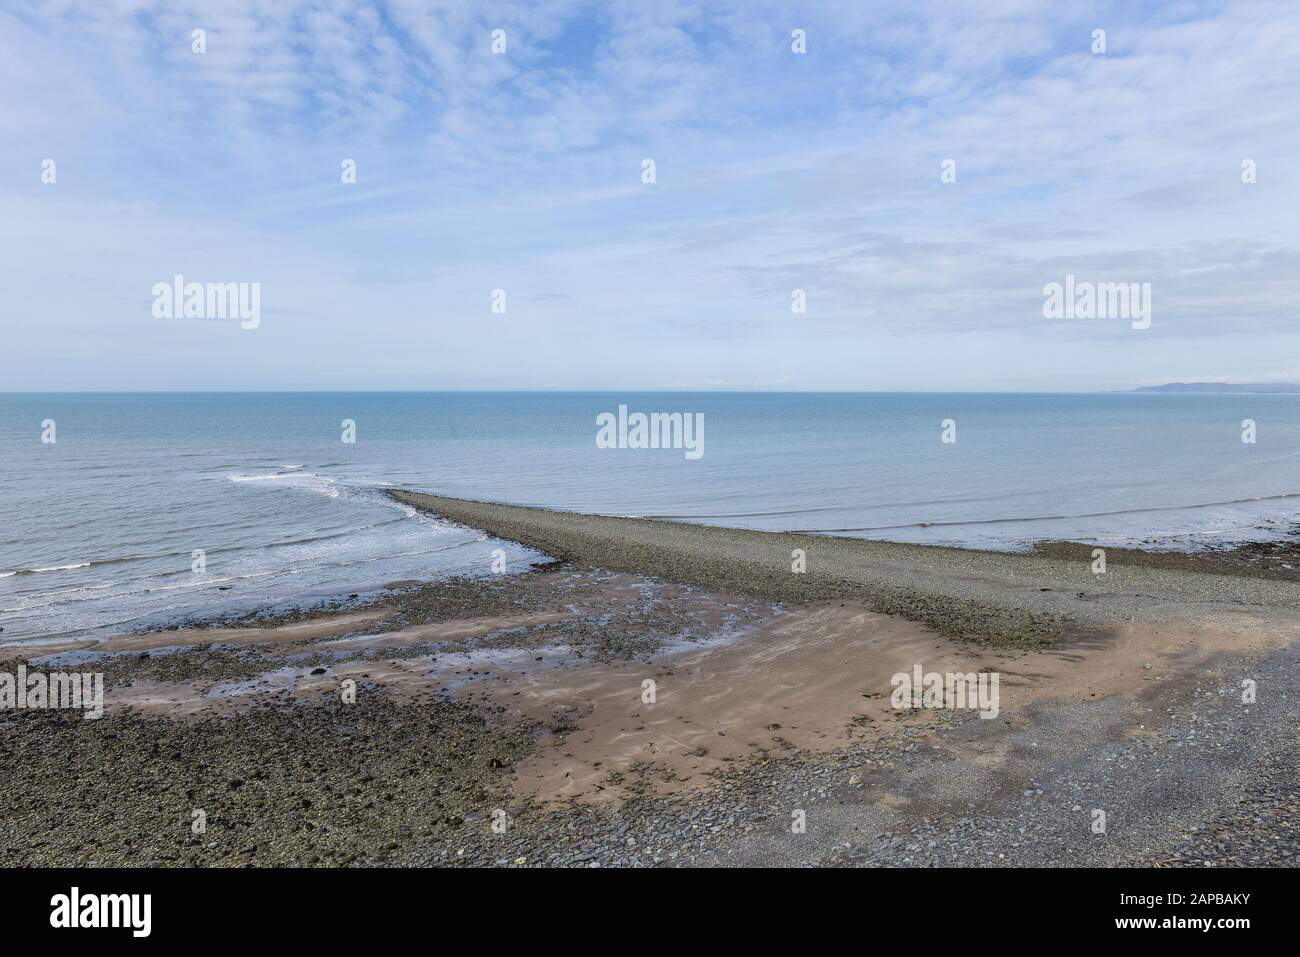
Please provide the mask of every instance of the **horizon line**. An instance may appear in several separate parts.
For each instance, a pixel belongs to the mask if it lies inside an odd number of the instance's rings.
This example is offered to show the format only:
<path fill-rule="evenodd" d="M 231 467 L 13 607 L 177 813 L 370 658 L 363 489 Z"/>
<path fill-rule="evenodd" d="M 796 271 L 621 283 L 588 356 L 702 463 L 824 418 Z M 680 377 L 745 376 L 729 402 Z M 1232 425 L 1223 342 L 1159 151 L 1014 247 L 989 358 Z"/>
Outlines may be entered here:
<path fill-rule="evenodd" d="M 923 389 L 792 389 L 728 388 L 550 388 L 516 389 L 473 388 L 457 389 L 333 389 L 315 388 L 293 389 L 104 389 L 0 390 L 0 396 L 45 395 L 290 395 L 335 394 L 423 395 L 452 394 L 613 394 L 621 393 L 673 394 L 866 395 L 952 395 L 975 394 L 1002 395 L 1210 394 L 1217 393 L 1158 392 L 1163 386 L 1174 385 L 1264 386 L 1287 385 L 1291 383 L 1225 383 L 1208 381 L 1162 383 L 1158 386 L 1139 386 L 1126 389 L 959 389 L 945 390 Z M 1251 393 L 1239 392 L 1230 394 L 1290 394 L 1271 392 Z"/>
<path fill-rule="evenodd" d="M 629 387 L 620 388 L 561 389 L 557 388 L 507 389 L 480 388 L 470 389 L 327 389 L 319 388 L 285 389 L 152 389 L 0 390 L 0 396 L 37 395 L 232 395 L 383 394 L 401 395 L 442 394 L 615 394 L 620 393 L 820 395 L 838 394 L 851 395 L 925 394 L 942 395 L 964 394 L 1033 395 L 1053 394 L 1068 395 L 1129 394 L 1147 386 L 1130 389 L 1049 390 L 1043 389 L 964 389 L 942 390 L 915 389 L 794 389 L 654 388 Z"/>

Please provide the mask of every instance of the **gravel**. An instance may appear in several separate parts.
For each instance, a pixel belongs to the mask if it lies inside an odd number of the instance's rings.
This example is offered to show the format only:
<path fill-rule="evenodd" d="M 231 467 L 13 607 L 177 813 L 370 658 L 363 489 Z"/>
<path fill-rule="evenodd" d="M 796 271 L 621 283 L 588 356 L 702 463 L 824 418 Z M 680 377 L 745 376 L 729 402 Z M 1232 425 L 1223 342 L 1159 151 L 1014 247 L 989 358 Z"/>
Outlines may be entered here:
<path fill-rule="evenodd" d="M 1073 630 L 1103 627 L 1118 621 L 1162 621 L 1236 611 L 1247 604 L 1255 614 L 1275 613 L 1283 621 L 1300 605 L 1300 581 L 1213 573 L 1181 567 L 1167 555 L 1148 561 L 1144 552 L 1121 552 L 1102 575 L 1093 574 L 1091 558 L 1054 558 L 1036 554 L 1014 554 L 590 515 L 462 500 L 404 491 L 392 491 L 397 500 L 558 557 L 610 569 L 630 571 L 710 589 L 797 603 L 849 597 L 867 601 L 878 611 L 918 621 L 954 638 L 1037 648 Z M 805 552 L 806 573 L 792 573 L 792 551 Z"/>

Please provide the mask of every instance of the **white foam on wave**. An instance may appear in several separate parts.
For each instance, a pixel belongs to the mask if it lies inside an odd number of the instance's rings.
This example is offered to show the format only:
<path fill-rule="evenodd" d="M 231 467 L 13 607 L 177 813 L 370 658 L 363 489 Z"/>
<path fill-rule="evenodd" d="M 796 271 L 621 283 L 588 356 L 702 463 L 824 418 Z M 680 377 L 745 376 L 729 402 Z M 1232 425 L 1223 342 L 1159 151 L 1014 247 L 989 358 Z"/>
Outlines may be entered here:
<path fill-rule="evenodd" d="M 232 577 L 195 576 L 170 584 L 164 584 L 158 576 L 147 576 L 133 579 L 97 582 L 79 587 L 34 593 L 28 596 L 20 596 L 20 604 L 0 607 L 0 613 L 33 612 L 45 608 L 103 601 L 106 596 L 115 599 L 124 599 L 139 595 L 213 587 L 241 578 L 260 577 L 276 574 L 268 571 L 259 577 L 247 575 Z"/>
<path fill-rule="evenodd" d="M 394 499 L 388 492 L 394 482 L 351 473 L 344 464 L 325 475 L 311 470 L 325 465 L 305 466 L 247 458 L 228 461 L 207 480 L 220 489 L 227 480 L 243 491 L 228 490 L 244 512 L 259 509 L 262 503 L 293 504 L 279 497 L 286 488 L 302 505 L 273 530 L 291 540 L 257 544 L 244 540 L 244 524 L 234 543 L 216 537 L 208 554 L 211 574 L 187 575 L 188 552 L 183 549 L 162 555 L 134 555 L 129 558 L 0 571 L 0 578 L 46 570 L 67 574 L 34 579 L 31 593 L 3 594 L 4 612 L 13 615 L 17 633 L 39 635 L 101 632 L 114 622 L 183 620 L 198 609 L 265 606 L 299 599 L 311 589 L 328 589 L 330 594 L 355 592 L 357 575 L 383 582 L 471 573 L 487 567 L 487 557 L 478 555 L 487 536 Z M 98 565 L 139 560 L 146 565 L 128 565 L 134 572 L 97 575 Z M 312 495 L 339 500 L 312 519 Z M 356 510 L 356 523 L 346 520 L 350 508 Z M 15 585 L 7 582 L 0 590 L 8 593 Z M 259 502 L 259 491 L 271 495 Z M 515 547 L 502 543 L 513 556 Z M 187 560 L 170 562 L 177 555 Z M 67 572 L 82 569 L 76 577 Z"/>
<path fill-rule="evenodd" d="M 299 488 L 318 493 L 330 498 L 336 498 L 340 495 L 334 478 L 303 471 L 289 471 L 261 475 L 235 474 L 224 476 L 229 481 L 239 483 L 262 482 L 279 482 L 286 487 Z"/>
<path fill-rule="evenodd" d="M 88 567 L 93 563 L 89 562 L 81 562 L 71 564 L 52 566 L 25 568 L 18 569 L 10 572 L 0 573 L 0 578 L 6 578 L 21 574 L 31 574 L 55 572 L 71 570 Z"/>

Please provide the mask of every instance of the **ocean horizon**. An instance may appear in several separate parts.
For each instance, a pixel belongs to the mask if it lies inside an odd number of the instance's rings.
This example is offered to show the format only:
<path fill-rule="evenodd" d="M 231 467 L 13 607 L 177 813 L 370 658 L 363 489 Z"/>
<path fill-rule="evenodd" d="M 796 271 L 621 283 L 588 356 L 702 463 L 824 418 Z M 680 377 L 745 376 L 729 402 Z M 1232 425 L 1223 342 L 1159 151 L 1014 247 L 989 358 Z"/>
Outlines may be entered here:
<path fill-rule="evenodd" d="M 0 545 L 0 616 L 4 639 L 83 637 L 380 590 L 390 582 L 487 573 L 498 547 L 514 570 L 524 568 L 540 554 L 445 522 L 392 500 L 389 488 L 600 514 L 986 549 L 1021 550 L 1044 538 L 1174 549 L 1280 538 L 1300 519 L 1300 406 L 1292 396 L 1131 393 L 522 392 L 356 392 L 12 393 L 0 395 L 0 488 L 12 519 Z M 677 448 L 598 447 L 598 416 L 615 416 L 624 411 L 698 416 L 702 426 L 698 459 Z M 1245 420 L 1256 423 L 1255 442 L 1243 441 Z"/>

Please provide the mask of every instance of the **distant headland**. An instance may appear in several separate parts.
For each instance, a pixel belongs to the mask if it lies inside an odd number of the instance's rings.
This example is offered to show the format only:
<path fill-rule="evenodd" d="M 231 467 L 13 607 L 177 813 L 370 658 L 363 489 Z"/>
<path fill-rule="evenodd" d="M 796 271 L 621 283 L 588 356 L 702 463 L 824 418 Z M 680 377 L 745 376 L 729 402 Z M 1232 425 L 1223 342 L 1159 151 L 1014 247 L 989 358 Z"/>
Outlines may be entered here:
<path fill-rule="evenodd" d="M 1300 393 L 1300 383 L 1241 383 L 1195 382 L 1193 383 L 1172 383 L 1156 386 L 1147 386 L 1136 388 L 1134 392 L 1183 393 L 1224 393 L 1247 394 L 1273 394 Z"/>

